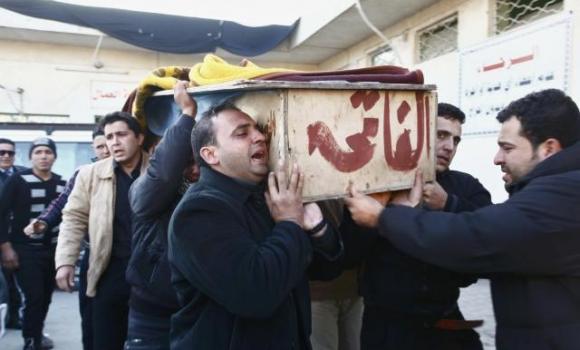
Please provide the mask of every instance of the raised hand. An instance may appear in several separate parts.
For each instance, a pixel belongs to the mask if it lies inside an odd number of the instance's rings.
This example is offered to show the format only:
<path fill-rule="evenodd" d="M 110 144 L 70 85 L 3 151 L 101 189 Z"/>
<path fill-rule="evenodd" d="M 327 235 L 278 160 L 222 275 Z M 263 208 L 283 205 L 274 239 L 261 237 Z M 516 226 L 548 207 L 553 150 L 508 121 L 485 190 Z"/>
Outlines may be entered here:
<path fill-rule="evenodd" d="M 187 92 L 187 87 L 189 86 L 189 82 L 185 81 L 178 81 L 174 87 L 174 100 L 179 106 L 182 111 L 182 113 L 195 118 L 197 111 L 197 105 L 195 101 Z"/>

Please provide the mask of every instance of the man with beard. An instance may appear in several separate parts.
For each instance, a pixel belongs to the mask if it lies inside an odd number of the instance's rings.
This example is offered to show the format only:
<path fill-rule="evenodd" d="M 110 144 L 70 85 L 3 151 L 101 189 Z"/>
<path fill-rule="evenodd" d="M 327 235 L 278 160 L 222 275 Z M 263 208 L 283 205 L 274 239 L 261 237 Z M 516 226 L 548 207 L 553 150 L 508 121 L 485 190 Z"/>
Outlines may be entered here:
<path fill-rule="evenodd" d="M 520 350 L 577 349 L 580 342 L 580 208 L 580 111 L 572 99 L 559 90 L 551 89 L 530 94 L 513 102 L 498 114 L 497 118 L 502 124 L 498 139 L 499 149 L 493 161 L 502 168 L 511 197 L 504 203 L 461 214 L 439 213 L 411 207 L 419 203 L 422 192 L 422 180 L 419 173 L 412 190 L 396 197 L 391 205 L 385 208 L 376 201 L 351 189 L 351 197 L 346 199 L 354 220 L 361 225 L 378 228 L 379 234 L 389 240 L 399 249 L 419 259 L 456 271 L 489 274 L 491 282 L 492 294 L 497 325 L 496 344 L 498 349 Z"/>
<path fill-rule="evenodd" d="M 310 306 L 307 271 L 311 277 L 336 277 L 338 269 L 332 270 L 331 261 L 341 254 L 341 245 L 337 235 L 326 223 L 317 204 L 302 205 L 302 192 L 304 176 L 295 164 L 288 179 L 283 170 L 269 174 L 266 139 L 253 119 L 231 104 L 225 103 L 209 110 L 193 129 L 192 142 L 195 158 L 201 169 L 200 180 L 189 189 L 175 211 L 170 224 L 169 249 L 173 285 L 177 292 L 181 308 L 172 318 L 171 349 L 229 350 L 246 349 L 310 349 Z"/>
<path fill-rule="evenodd" d="M 58 227 L 46 232 L 28 236 L 24 232 L 25 226 L 45 209 L 64 189 L 65 181 L 51 170 L 57 155 L 55 143 L 50 138 L 43 137 L 33 141 L 29 152 L 32 168 L 13 174 L 7 181 L 0 199 L 0 245 L 2 253 L 2 263 L 5 268 L 15 270 L 16 281 L 22 296 L 22 333 L 24 340 L 24 349 L 40 350 L 42 346 L 44 321 L 48 312 L 54 286 L 54 260 L 55 248 L 58 235 Z"/>

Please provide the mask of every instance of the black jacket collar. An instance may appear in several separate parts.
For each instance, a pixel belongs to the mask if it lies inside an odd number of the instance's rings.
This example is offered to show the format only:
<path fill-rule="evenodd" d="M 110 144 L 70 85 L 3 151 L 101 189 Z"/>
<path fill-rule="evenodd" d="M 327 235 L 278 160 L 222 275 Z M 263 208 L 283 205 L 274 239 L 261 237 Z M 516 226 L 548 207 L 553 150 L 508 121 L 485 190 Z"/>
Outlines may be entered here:
<path fill-rule="evenodd" d="M 232 198 L 232 199 L 243 203 L 247 201 L 249 197 L 255 197 L 253 196 L 263 197 L 265 189 L 265 183 L 264 181 L 258 184 L 253 184 L 229 177 L 206 166 L 202 166 L 200 169 L 200 178 L 198 182 L 201 185 L 210 187 L 224 193 Z"/>

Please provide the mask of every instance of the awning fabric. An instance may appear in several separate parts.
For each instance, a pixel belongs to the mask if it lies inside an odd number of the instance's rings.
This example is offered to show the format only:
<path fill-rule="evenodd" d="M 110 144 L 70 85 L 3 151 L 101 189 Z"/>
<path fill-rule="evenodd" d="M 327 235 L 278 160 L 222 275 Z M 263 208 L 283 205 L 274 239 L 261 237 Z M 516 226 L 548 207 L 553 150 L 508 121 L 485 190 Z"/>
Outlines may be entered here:
<path fill-rule="evenodd" d="M 235 22 L 132 11 L 116 9 L 76 5 L 47 0 L 0 0 L 0 7 L 28 16 L 61 22 L 95 29 L 124 42 L 143 48 L 156 51 L 181 54 L 214 52 L 218 47 L 237 55 L 252 57 L 268 52 L 277 46 L 292 33 L 297 23 L 289 26 L 275 25 L 256 27 L 245 26 Z"/>

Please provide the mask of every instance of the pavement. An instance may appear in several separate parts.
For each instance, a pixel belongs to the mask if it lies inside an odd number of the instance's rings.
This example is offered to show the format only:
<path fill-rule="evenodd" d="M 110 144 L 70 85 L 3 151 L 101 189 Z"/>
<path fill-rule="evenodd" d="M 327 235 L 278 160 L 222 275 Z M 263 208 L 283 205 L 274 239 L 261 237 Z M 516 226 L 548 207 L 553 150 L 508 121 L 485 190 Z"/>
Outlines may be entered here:
<path fill-rule="evenodd" d="M 49 334 L 55 344 L 55 350 L 82 350 L 81 339 L 80 316 L 78 310 L 78 297 L 76 292 L 72 294 L 56 290 L 53 295 L 53 299 L 45 325 L 45 332 Z M 495 326 L 488 280 L 480 280 L 475 284 L 462 290 L 459 302 L 462 311 L 466 319 L 484 319 L 484 325 L 477 329 L 486 350 L 495 350 L 494 336 L 495 332 Z M 22 350 L 23 343 L 20 330 L 7 330 L 6 334 L 0 340 L 0 350 Z"/>
<path fill-rule="evenodd" d="M 69 293 L 55 290 L 45 325 L 45 331 L 55 343 L 54 350 L 82 350 L 81 336 L 80 317 L 78 306 L 78 297 L 77 293 Z M 9 329 L 6 333 L 0 340 L 0 349 L 5 350 L 21 350 L 23 346 L 23 342 L 20 330 L 13 330 Z"/>

